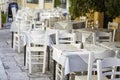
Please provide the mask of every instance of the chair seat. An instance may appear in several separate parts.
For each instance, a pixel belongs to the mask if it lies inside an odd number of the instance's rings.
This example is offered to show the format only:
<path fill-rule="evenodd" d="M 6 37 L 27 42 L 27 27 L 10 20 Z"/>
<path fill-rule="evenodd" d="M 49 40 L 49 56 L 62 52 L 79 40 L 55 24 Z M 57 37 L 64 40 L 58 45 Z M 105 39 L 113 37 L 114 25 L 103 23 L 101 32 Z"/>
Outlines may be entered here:
<path fill-rule="evenodd" d="M 75 80 L 87 80 L 87 75 L 82 75 L 80 76 L 75 76 Z M 92 75 L 92 79 L 90 80 L 98 80 L 98 79 L 97 75 Z M 103 79 L 104 80 L 108 80 L 105 76 Z"/>
<path fill-rule="evenodd" d="M 41 47 L 27 47 L 27 49 L 34 52 L 34 51 L 36 52 L 39 51 L 37 52 L 41 51 L 44 51 L 44 48 L 43 47 L 39 48 Z"/>

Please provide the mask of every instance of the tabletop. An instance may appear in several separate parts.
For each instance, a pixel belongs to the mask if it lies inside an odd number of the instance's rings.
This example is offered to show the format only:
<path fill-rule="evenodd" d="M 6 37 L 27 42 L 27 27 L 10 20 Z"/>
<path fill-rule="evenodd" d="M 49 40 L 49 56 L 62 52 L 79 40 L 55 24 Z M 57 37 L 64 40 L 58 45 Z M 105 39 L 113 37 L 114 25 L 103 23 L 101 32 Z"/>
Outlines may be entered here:
<path fill-rule="evenodd" d="M 80 44 L 73 44 L 75 45 L 69 44 L 58 44 L 60 45 L 55 45 L 51 46 L 53 47 L 53 59 L 58 63 L 62 65 L 65 69 L 65 74 L 71 73 L 72 72 L 85 71 L 87 70 L 88 62 L 88 58 L 89 54 L 93 52 L 94 53 L 98 55 L 101 54 L 102 54 L 108 49 L 102 48 L 102 47 L 91 44 L 86 44 L 84 45 L 84 49 L 80 49 Z"/>
<path fill-rule="evenodd" d="M 120 57 L 119 50 L 120 52 L 120 42 L 100 42 L 102 43 L 97 43 L 95 44 L 99 45 L 108 49 L 113 50 L 116 52 L 116 56 L 119 57 Z"/>
<path fill-rule="evenodd" d="M 81 24 L 87 22 L 85 21 L 80 21 L 70 20 L 66 20 L 64 21 L 60 21 L 55 23 L 54 27 L 57 29 L 69 29 L 70 30 L 71 28 L 72 30 L 75 24 L 79 24 L 80 25 Z M 83 25 L 81 25 L 81 26 L 82 26 Z M 78 27 L 78 26 L 77 25 L 77 27 Z"/>
<path fill-rule="evenodd" d="M 46 37 L 46 39 L 45 43 L 49 46 L 53 45 L 55 42 L 53 38 L 55 38 L 54 35 L 55 37 L 55 33 L 56 31 L 52 29 L 49 29 L 44 32 L 44 36 L 40 36 L 41 34 L 42 33 L 38 30 L 29 31 L 28 33 L 28 31 L 24 32 L 24 36 L 23 39 L 24 45 L 26 45 L 28 41 L 29 40 L 37 44 L 38 43 L 42 42 L 42 40 L 41 42 L 42 38 Z"/>
<path fill-rule="evenodd" d="M 111 50 L 120 50 L 120 42 L 99 42 L 101 43 L 96 43 L 101 46 L 102 46 Z"/>

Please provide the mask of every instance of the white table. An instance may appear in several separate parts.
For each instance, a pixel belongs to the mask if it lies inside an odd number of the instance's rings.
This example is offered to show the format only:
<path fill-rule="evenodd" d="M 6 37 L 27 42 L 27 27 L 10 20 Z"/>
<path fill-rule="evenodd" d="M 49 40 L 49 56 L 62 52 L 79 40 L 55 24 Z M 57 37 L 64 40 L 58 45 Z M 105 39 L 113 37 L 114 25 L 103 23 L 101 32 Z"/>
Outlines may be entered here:
<path fill-rule="evenodd" d="M 79 49 L 80 44 L 79 46 L 77 43 L 78 49 L 75 45 L 67 44 L 61 44 L 57 45 L 54 45 L 53 48 L 53 58 L 55 61 L 63 66 L 65 70 L 65 74 L 68 74 L 72 72 L 77 72 L 82 71 L 81 69 L 82 67 L 82 70 L 84 66 L 84 70 L 83 71 L 87 71 L 88 56 L 88 54 L 92 52 L 96 54 L 100 57 L 99 55 L 104 54 L 104 51 L 108 50 L 106 49 L 95 45 L 89 44 L 84 45 L 85 50 L 84 48 L 83 50 Z"/>
<path fill-rule="evenodd" d="M 105 29 L 101 28 L 95 29 L 87 28 L 83 28 L 81 29 L 77 29 L 73 30 L 74 34 L 75 32 L 77 37 L 78 43 L 80 41 L 85 42 L 87 38 L 88 39 L 89 37 L 89 40 L 87 40 L 91 43 L 95 44 L 96 40 L 96 33 L 99 32 L 112 32 L 112 30 Z M 81 39 L 82 39 L 82 40 L 81 41 Z"/>
<path fill-rule="evenodd" d="M 86 23 L 86 21 L 76 21 L 70 20 L 66 20 L 64 21 L 60 21 L 55 23 L 54 27 L 57 29 L 63 29 L 72 30 L 73 29 L 73 25 L 76 24 L 82 23 Z"/>
<path fill-rule="evenodd" d="M 28 43 L 29 40 L 37 44 L 37 43 L 42 42 L 40 38 L 42 38 L 38 36 L 40 36 L 39 32 L 34 34 L 30 34 L 29 30 L 28 32 L 24 32 L 23 43 L 24 41 L 24 64 L 25 66 L 26 54 L 26 47 Z M 47 51 L 48 49 L 48 71 L 49 69 L 49 64 L 50 52 L 49 48 L 55 43 L 54 38 L 53 40 L 56 30 L 54 29 L 48 29 L 45 31 L 46 39 L 46 43 L 48 47 Z M 44 35 L 43 37 L 45 37 Z M 40 40 L 39 41 L 39 39 L 40 39 Z"/>

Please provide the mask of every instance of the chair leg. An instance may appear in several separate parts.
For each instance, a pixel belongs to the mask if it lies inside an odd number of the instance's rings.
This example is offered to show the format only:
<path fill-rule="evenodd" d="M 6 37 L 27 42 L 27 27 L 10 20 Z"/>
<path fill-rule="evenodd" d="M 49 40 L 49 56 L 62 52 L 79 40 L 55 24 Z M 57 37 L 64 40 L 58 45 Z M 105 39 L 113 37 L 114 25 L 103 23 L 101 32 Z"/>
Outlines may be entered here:
<path fill-rule="evenodd" d="M 27 50 L 26 51 L 26 60 L 25 69 L 28 69 L 28 58 L 29 56 Z"/>
<path fill-rule="evenodd" d="M 18 53 L 20 53 L 20 36 L 18 39 Z"/>
<path fill-rule="evenodd" d="M 61 80 L 64 80 L 64 69 L 65 68 L 61 67 Z"/>
<path fill-rule="evenodd" d="M 73 74 L 70 75 L 71 79 L 69 80 L 75 80 L 75 75 Z"/>
<path fill-rule="evenodd" d="M 61 65 L 61 68 L 58 67 L 60 66 L 57 62 L 56 67 L 56 76 L 55 80 L 59 80 L 57 79 L 60 78 L 60 80 L 64 80 L 64 69 Z"/>
<path fill-rule="evenodd" d="M 31 52 L 29 52 L 29 72 L 31 75 L 32 71 L 32 61 L 31 56 Z"/>
<path fill-rule="evenodd" d="M 43 71 L 41 72 L 45 73 L 46 63 L 46 52 L 44 53 L 43 64 Z"/>
<path fill-rule="evenodd" d="M 14 35 L 13 42 L 13 49 L 15 50 L 16 41 L 16 37 Z"/>
<path fill-rule="evenodd" d="M 56 72 L 55 77 L 56 75 L 55 80 L 58 80 L 58 62 L 56 65 Z"/>

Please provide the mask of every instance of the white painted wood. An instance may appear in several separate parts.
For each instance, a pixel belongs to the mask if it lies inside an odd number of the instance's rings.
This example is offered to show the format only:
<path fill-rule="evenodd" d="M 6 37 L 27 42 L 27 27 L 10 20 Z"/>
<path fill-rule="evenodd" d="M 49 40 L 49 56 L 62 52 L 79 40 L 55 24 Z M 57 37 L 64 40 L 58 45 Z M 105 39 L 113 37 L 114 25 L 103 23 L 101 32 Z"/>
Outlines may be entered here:
<path fill-rule="evenodd" d="M 69 5 L 69 0 L 66 0 L 66 4 L 67 2 L 66 7 L 67 11 L 69 11 L 70 3 Z"/>
<path fill-rule="evenodd" d="M 120 80 L 120 78 L 116 78 L 112 76 L 114 75 L 118 75 L 116 74 L 120 75 L 120 71 L 116 71 L 116 68 L 114 67 L 120 66 L 120 59 L 118 58 L 106 58 L 102 60 L 97 60 L 97 64 L 98 68 L 97 67 L 98 73 L 98 80 L 106 80 L 102 78 L 106 77 L 104 76 L 111 75 L 111 79 L 107 79 L 110 80 Z M 102 70 L 109 67 L 111 67 L 112 71 L 102 73 L 104 72 L 101 71 L 104 71 Z"/>
<path fill-rule="evenodd" d="M 96 35 L 96 41 L 101 42 L 111 42 L 112 40 L 112 32 L 97 32 Z"/>
<path fill-rule="evenodd" d="M 56 31 L 56 44 L 67 44 L 65 43 L 70 44 L 74 44 L 76 40 L 75 38 L 76 38 L 74 33 L 70 33 L 66 31 Z M 60 80 L 64 80 L 64 68 L 58 63 L 57 62 L 56 69 L 56 80 L 58 80 L 58 76 L 60 79 Z M 66 40 L 63 40 L 67 38 L 70 38 Z"/>
<path fill-rule="evenodd" d="M 25 7 L 25 2 L 26 4 L 25 0 L 22 0 L 22 7 Z"/>
<path fill-rule="evenodd" d="M 76 36 L 75 33 L 71 33 L 67 32 L 56 31 L 56 44 L 66 44 L 64 43 L 74 44 L 76 40 L 76 38 L 75 40 Z M 70 39 L 65 39 L 68 38 Z"/>
<path fill-rule="evenodd" d="M 108 25 L 108 29 L 112 29 L 113 31 L 112 41 L 114 42 L 116 33 L 116 29 L 118 29 L 118 23 L 116 22 L 109 22 Z"/>
<path fill-rule="evenodd" d="M 46 67 L 46 60 L 47 52 L 46 54 L 47 48 L 47 46 L 45 42 L 46 41 L 46 37 L 44 37 L 42 36 L 46 36 L 45 31 L 44 30 L 40 30 L 41 32 L 40 31 L 41 35 L 39 35 L 44 38 L 39 38 L 39 40 L 44 40 L 41 42 L 37 43 L 34 41 L 29 40 L 31 39 L 29 36 L 28 41 L 28 43 L 26 49 L 27 50 L 26 53 L 27 54 L 26 57 L 26 70 L 28 68 L 30 75 L 32 72 L 32 65 L 33 65 L 37 64 L 42 65 L 42 73 L 45 73 L 46 69 L 45 71 Z M 41 54 L 34 54 L 38 52 Z M 34 32 L 35 34 L 35 31 L 33 31 L 30 33 Z M 34 45 L 31 45 L 32 44 Z"/>
<path fill-rule="evenodd" d="M 44 7 L 44 0 L 39 0 L 39 9 L 43 9 Z"/>

